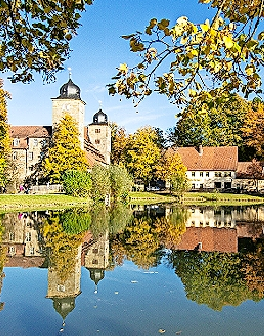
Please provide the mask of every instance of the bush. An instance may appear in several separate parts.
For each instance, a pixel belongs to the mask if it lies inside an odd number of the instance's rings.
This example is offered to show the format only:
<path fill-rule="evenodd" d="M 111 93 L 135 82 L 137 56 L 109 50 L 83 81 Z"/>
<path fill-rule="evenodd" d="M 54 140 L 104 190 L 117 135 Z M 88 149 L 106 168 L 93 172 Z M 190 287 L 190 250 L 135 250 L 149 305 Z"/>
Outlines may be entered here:
<path fill-rule="evenodd" d="M 133 180 L 131 176 L 127 172 L 126 168 L 116 165 L 110 165 L 110 173 L 111 189 L 111 193 L 114 198 L 122 197 L 125 198 L 128 194 L 129 191 L 131 191 L 133 184 Z"/>
<path fill-rule="evenodd" d="M 104 200 L 106 196 L 110 193 L 110 180 L 109 171 L 108 167 L 97 165 L 92 168 L 91 173 L 91 179 L 92 183 L 91 194 L 92 197 L 95 201 Z"/>
<path fill-rule="evenodd" d="M 66 194 L 69 195 L 83 197 L 88 196 L 90 192 L 92 184 L 90 174 L 87 172 L 80 171 L 76 170 L 68 170 L 63 174 L 62 179 L 62 183 Z"/>

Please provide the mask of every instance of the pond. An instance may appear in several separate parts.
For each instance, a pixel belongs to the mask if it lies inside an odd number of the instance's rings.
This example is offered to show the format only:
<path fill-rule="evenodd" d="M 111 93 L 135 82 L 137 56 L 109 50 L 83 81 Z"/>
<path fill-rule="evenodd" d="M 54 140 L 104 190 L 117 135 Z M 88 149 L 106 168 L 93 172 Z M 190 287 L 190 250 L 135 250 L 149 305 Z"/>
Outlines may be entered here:
<path fill-rule="evenodd" d="M 0 236 L 0 334 L 6 336 L 61 335 L 80 336 L 84 335 L 125 336 L 180 335 L 184 336 L 213 335 L 263 335 L 264 325 L 264 233 L 264 206 L 232 207 L 209 207 L 165 205 L 141 206 L 129 206 L 118 204 L 109 208 L 99 203 L 90 209 L 72 209 L 71 210 L 1 214 Z"/>

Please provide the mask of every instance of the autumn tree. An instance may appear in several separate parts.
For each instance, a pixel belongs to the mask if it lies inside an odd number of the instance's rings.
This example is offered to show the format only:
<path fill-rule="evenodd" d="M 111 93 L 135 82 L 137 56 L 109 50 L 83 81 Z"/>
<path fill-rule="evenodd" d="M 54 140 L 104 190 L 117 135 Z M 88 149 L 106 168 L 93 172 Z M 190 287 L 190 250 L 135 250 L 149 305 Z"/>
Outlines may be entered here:
<path fill-rule="evenodd" d="M 246 115 L 243 127 L 242 129 L 244 138 L 247 145 L 255 150 L 257 155 L 260 159 L 264 159 L 264 102 L 257 100 L 252 102 L 252 108 L 248 110 L 248 112 Z"/>
<path fill-rule="evenodd" d="M 79 134 L 77 126 L 75 121 L 70 115 L 66 114 L 59 123 L 53 134 L 51 147 L 48 150 L 48 157 L 44 161 L 43 167 L 44 169 L 44 175 L 48 177 L 50 181 L 55 182 L 61 182 L 63 173 L 68 170 L 73 170 L 86 171 L 88 168 L 88 164 L 83 151 L 80 146 Z"/>
<path fill-rule="evenodd" d="M 59 214 L 53 213 L 51 217 L 45 220 L 42 227 L 41 226 L 40 233 L 43 235 L 45 248 L 45 252 L 48 258 L 49 266 L 53 268 L 57 273 L 61 281 L 66 281 L 74 271 L 77 262 L 78 254 L 78 250 L 82 244 L 82 240 L 84 236 L 84 230 L 76 234 L 68 233 L 64 230 Z"/>
<path fill-rule="evenodd" d="M 125 167 L 122 167 L 118 165 L 110 165 L 109 168 L 110 179 L 111 187 L 111 194 L 116 200 L 119 196 L 125 198 L 128 194 L 129 191 L 131 191 L 133 184 L 133 180 L 131 176 L 128 173 Z"/>
<path fill-rule="evenodd" d="M 152 18 L 144 32 L 139 31 L 122 37 L 129 41 L 131 52 L 139 54 L 140 60 L 137 64 L 129 66 L 125 63 L 121 63 L 117 74 L 113 79 L 115 83 L 109 84 L 109 93 L 113 95 L 117 93 L 133 99 L 136 104 L 154 91 L 166 95 L 171 102 L 178 104 L 186 103 L 192 99 L 198 101 L 206 94 L 208 98 L 203 109 L 210 109 L 211 102 L 224 93 L 243 92 L 246 97 L 252 92 L 260 93 L 261 81 L 260 71 L 263 64 L 263 45 L 264 33 L 260 28 L 260 22 L 264 14 L 263 0 L 255 0 L 250 2 L 246 0 L 239 1 L 231 0 L 200 0 L 198 1 L 214 8 L 214 14 L 212 18 L 200 23 L 190 22 L 186 16 L 182 16 L 177 19 L 176 24 L 171 24 L 168 19 L 162 19 Z M 215 89 L 219 90 L 217 97 Z"/>
<path fill-rule="evenodd" d="M 116 123 L 112 123 L 110 124 L 111 128 L 111 147 L 112 145 L 111 152 L 111 162 L 112 164 L 116 164 L 124 166 L 126 165 L 126 152 L 128 148 L 129 138 L 127 134 L 126 135 L 126 131 L 123 127 L 119 127 Z"/>
<path fill-rule="evenodd" d="M 188 185 L 186 173 L 187 169 L 183 164 L 179 154 L 169 149 L 164 152 L 156 168 L 156 176 L 161 179 L 165 181 L 169 182 L 171 192 L 173 191 L 180 195 L 187 190 Z"/>
<path fill-rule="evenodd" d="M 8 127 L 7 118 L 7 98 L 11 98 L 8 92 L 3 89 L 3 82 L 0 78 L 0 187 L 3 191 L 3 189 L 6 184 L 6 180 L 7 176 L 6 171 L 7 166 L 7 162 L 10 152 L 9 125 Z"/>
<path fill-rule="evenodd" d="M 174 128 L 170 129 L 168 137 L 172 145 L 181 146 L 196 146 L 200 145 L 207 146 L 236 146 L 243 147 L 243 133 L 242 128 L 246 114 L 251 109 L 251 103 L 236 94 L 228 94 L 216 98 L 210 109 L 204 109 L 204 105 L 207 99 L 206 95 L 203 100 L 198 101 L 191 99 L 189 104 L 181 113 L 177 115 L 179 118 Z"/>
<path fill-rule="evenodd" d="M 129 136 L 129 148 L 127 151 L 127 167 L 128 171 L 132 174 L 134 178 L 138 178 L 145 181 L 150 181 L 154 176 L 155 171 L 155 167 L 160 157 L 160 148 L 157 142 L 158 141 L 158 137 L 155 129 L 149 126 L 147 126 L 139 129 L 133 134 Z"/>
<path fill-rule="evenodd" d="M 255 186 L 257 192 L 258 190 L 258 180 L 264 178 L 263 169 L 261 164 L 255 159 L 253 159 L 249 166 L 247 168 L 246 173 L 248 177 L 253 179 Z"/>
<path fill-rule="evenodd" d="M 14 82 L 21 81 L 25 83 L 29 82 L 33 80 L 33 73 L 41 73 L 45 81 L 51 81 L 55 79 L 54 74 L 63 69 L 63 63 L 69 57 L 70 49 L 69 42 L 76 33 L 79 26 L 80 12 L 85 11 L 85 5 L 93 2 L 92 0 L 74 1 L 54 1 L 50 0 L 40 1 L 30 0 L 12 1 L 2 0 L 0 10 L 0 38 L 1 42 L 0 65 L 0 71 L 4 72 L 8 71 L 14 74 L 9 78 Z"/>

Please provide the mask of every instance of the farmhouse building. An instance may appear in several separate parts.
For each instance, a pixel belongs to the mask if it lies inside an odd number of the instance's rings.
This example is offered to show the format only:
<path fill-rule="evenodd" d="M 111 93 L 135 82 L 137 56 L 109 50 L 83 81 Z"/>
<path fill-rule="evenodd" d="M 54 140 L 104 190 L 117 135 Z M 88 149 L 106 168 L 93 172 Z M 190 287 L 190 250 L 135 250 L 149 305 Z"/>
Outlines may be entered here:
<path fill-rule="evenodd" d="M 178 153 L 181 158 L 183 163 L 187 168 L 187 177 L 190 182 L 192 189 L 216 189 L 229 189 L 234 187 L 234 180 L 236 177 L 236 173 L 238 165 L 238 146 L 206 147 L 200 146 L 198 147 L 178 147 L 170 148 L 171 153 Z"/>

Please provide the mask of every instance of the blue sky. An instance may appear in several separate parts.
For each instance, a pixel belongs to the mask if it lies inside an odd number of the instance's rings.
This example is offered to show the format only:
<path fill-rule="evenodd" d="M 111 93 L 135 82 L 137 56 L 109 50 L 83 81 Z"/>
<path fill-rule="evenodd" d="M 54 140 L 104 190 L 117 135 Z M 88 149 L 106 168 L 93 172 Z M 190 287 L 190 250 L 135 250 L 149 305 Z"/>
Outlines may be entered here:
<path fill-rule="evenodd" d="M 201 23 L 211 14 L 206 5 L 198 4 L 198 0 L 95 0 L 94 5 L 87 7 L 87 11 L 83 13 L 81 21 L 82 25 L 78 32 L 78 36 L 71 41 L 71 47 L 72 51 L 70 59 L 65 62 L 65 70 L 58 74 L 56 83 L 43 85 L 41 76 L 35 75 L 35 82 L 28 84 L 17 83 L 13 84 L 5 79 L 5 89 L 11 93 L 13 98 L 8 103 L 8 109 L 9 123 L 13 125 L 51 125 L 51 98 L 58 97 L 60 87 L 69 80 L 67 68 L 72 68 L 72 81 L 81 88 L 81 97 L 86 103 L 85 123 L 90 123 L 94 114 L 98 111 L 99 101 L 103 101 L 103 109 L 108 115 L 110 121 L 114 121 L 126 128 L 128 132 L 133 132 L 141 126 L 150 125 L 165 130 L 175 125 L 175 114 L 179 111 L 178 107 L 169 103 L 165 96 L 156 94 L 145 99 L 137 108 L 133 107 L 132 101 L 118 96 L 113 97 L 108 95 L 106 84 L 110 83 L 112 78 L 116 73 L 116 68 L 121 63 L 125 62 L 132 66 L 139 60 L 136 55 L 129 52 L 129 43 L 119 36 L 144 30 L 153 16 L 158 19 L 169 18 L 173 24 L 179 16 L 186 15 L 192 22 Z M 5 73 L 1 77 L 6 78 Z"/>

